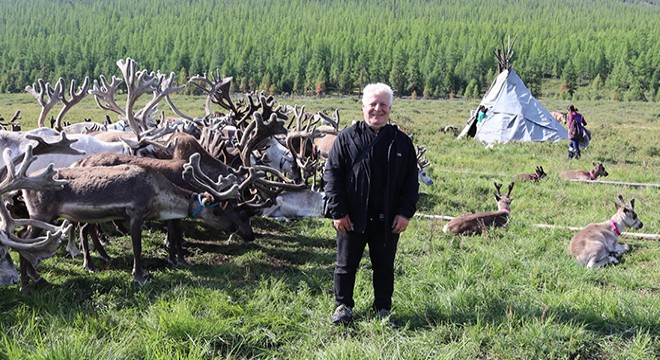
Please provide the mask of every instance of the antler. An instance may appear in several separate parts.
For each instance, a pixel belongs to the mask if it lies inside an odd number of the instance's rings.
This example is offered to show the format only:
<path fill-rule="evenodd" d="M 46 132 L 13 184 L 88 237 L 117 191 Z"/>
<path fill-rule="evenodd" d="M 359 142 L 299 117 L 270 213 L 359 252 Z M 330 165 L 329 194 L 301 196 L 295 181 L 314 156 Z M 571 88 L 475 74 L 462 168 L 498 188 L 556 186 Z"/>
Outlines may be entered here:
<path fill-rule="evenodd" d="M 330 117 L 322 112 L 318 112 L 316 116 L 318 116 L 324 124 L 325 123 L 331 125 L 335 130 L 339 131 L 340 118 L 339 113 L 339 109 L 335 109 L 335 119 L 330 118 Z"/>
<path fill-rule="evenodd" d="M 258 113 L 253 113 L 253 121 L 247 126 L 239 143 L 239 147 L 241 148 L 241 160 L 244 166 L 250 166 L 250 157 L 252 153 L 262 141 L 273 135 L 284 134 L 287 132 L 284 126 L 284 121 L 277 118 L 277 114 L 273 113 L 266 123 L 263 119 L 262 114 Z"/>
<path fill-rule="evenodd" d="M 56 125 L 55 129 L 61 132 L 62 128 L 62 121 L 64 116 L 74 105 L 78 103 L 88 95 L 89 77 L 85 77 L 83 84 L 79 87 L 77 93 L 75 90 L 75 80 L 71 80 L 69 91 L 71 98 L 70 100 L 67 100 L 63 94 L 61 100 L 64 105 L 58 114 L 56 120 Z"/>
<path fill-rule="evenodd" d="M 430 162 L 427 158 L 426 153 L 427 149 L 423 146 L 417 146 L 417 162 L 420 168 L 424 168 L 429 166 Z"/>
<path fill-rule="evenodd" d="M 0 194 L 2 194 L 20 189 L 38 189 L 63 187 L 66 181 L 62 180 L 54 180 L 52 177 L 58 173 L 53 169 L 54 164 L 50 164 L 43 172 L 38 175 L 32 176 L 27 176 L 26 173 L 29 167 L 36 159 L 32 151 L 32 146 L 28 145 L 24 154 L 23 159 L 19 167 L 17 172 L 11 156 L 11 149 L 6 148 L 3 153 L 3 159 L 6 165 L 6 174 L 0 183 Z"/>
<path fill-rule="evenodd" d="M 26 219 L 15 220 L 10 215 L 6 207 L 0 205 L 0 243 L 18 251 L 36 267 L 40 260 L 53 254 L 62 237 L 70 231 L 71 226 L 66 220 L 58 227 L 38 220 Z M 32 146 L 28 145 L 22 161 L 17 172 L 11 157 L 11 149 L 4 149 L 3 158 L 6 164 L 6 170 L 0 183 L 0 194 L 22 189 L 45 189 L 63 187 L 66 181 L 52 178 L 57 174 L 51 163 L 40 175 L 30 176 L 26 175 L 28 168 L 36 159 L 32 152 Z M 14 229 L 21 226 L 31 226 L 47 230 L 47 235 L 31 239 L 21 239 L 14 235 Z"/>
<path fill-rule="evenodd" d="M 123 80 L 112 75 L 112 82 L 108 84 L 107 78 L 103 75 L 100 76 L 101 82 L 101 87 L 96 80 L 93 81 L 93 88 L 88 92 L 93 95 L 94 95 L 96 103 L 102 109 L 114 112 L 118 114 L 122 117 L 126 116 L 125 110 L 118 106 L 114 98 L 114 95 L 117 88 L 123 81 Z"/>
<path fill-rule="evenodd" d="M 207 93 L 207 97 L 205 103 L 205 115 L 211 115 L 211 102 L 215 103 L 223 108 L 237 113 L 237 110 L 229 95 L 229 90 L 231 82 L 234 78 L 230 77 L 222 78 L 218 70 L 217 69 L 215 76 L 212 72 L 210 80 L 206 74 L 192 77 L 188 82 Z M 196 83 L 201 81 L 202 85 Z"/>
<path fill-rule="evenodd" d="M 181 116 L 189 120 L 193 120 L 191 117 L 181 113 L 173 104 L 169 98 L 169 94 L 182 90 L 186 85 L 174 86 L 175 73 L 171 72 L 167 78 L 159 72 L 156 74 L 158 87 L 153 93 L 153 97 L 142 109 L 137 112 L 135 116 L 141 119 L 142 123 L 146 125 L 149 117 L 156 112 L 157 104 L 165 97 L 172 110 Z"/>
<path fill-rule="evenodd" d="M 514 182 L 511 182 L 508 187 L 508 191 L 506 195 L 507 198 L 510 198 L 510 195 L 512 190 L 514 186 Z"/>
<path fill-rule="evenodd" d="M 71 148 L 70 145 L 79 140 L 75 139 L 70 140 L 66 138 L 66 133 L 61 133 L 59 141 L 52 143 L 46 143 L 43 138 L 38 136 L 29 134 L 24 137 L 27 139 L 37 141 L 37 145 L 35 147 L 29 146 L 25 153 L 21 153 L 11 160 L 12 167 L 22 161 L 25 161 L 25 157 L 29 150 L 31 155 L 38 155 L 48 153 L 54 153 L 78 155 L 82 155 L 86 153 L 80 150 Z M 0 169 L 0 178 L 4 178 L 5 174 L 7 173 L 7 169 Z M 11 157 L 11 154 L 6 155 Z M 33 158 L 30 163 L 34 161 Z"/>
<path fill-rule="evenodd" d="M 209 178 L 202 170 L 200 164 L 200 159 L 201 157 L 199 153 L 191 155 L 188 162 L 184 165 L 184 169 L 182 174 L 183 178 L 194 186 L 210 193 L 216 201 L 221 201 L 238 198 L 240 195 L 238 181 L 237 177 L 232 174 L 225 176 L 220 175 L 217 182 L 215 182 Z"/>
<path fill-rule="evenodd" d="M 25 90 L 36 98 L 42 108 L 37 122 L 39 127 L 45 127 L 45 120 L 48 113 L 52 108 L 55 105 L 62 100 L 62 93 L 64 84 L 64 80 L 61 78 L 57 81 L 55 87 L 51 87 L 50 83 L 46 83 L 43 79 L 39 78 L 37 81 L 39 85 L 39 90 L 37 91 L 34 83 L 25 87 Z"/>
<path fill-rule="evenodd" d="M 501 196 L 502 196 L 500 191 L 502 184 L 498 184 L 497 182 L 494 182 L 494 186 L 496 187 L 497 191 L 496 195 Z"/>
<path fill-rule="evenodd" d="M 623 206 L 624 207 L 629 207 L 621 194 L 620 195 L 619 193 L 618 198 L 620 202 Z M 634 199 L 634 197 L 631 201 L 631 205 L 633 203 Z"/>
<path fill-rule="evenodd" d="M 81 150 L 72 148 L 71 145 L 79 140 L 77 139 L 68 139 L 65 133 L 61 133 L 59 140 L 53 143 L 46 143 L 44 139 L 36 135 L 29 134 L 25 135 L 26 139 L 37 141 L 38 145 L 33 148 L 33 155 L 39 155 L 49 153 L 54 153 L 76 155 L 83 155 L 86 153 Z"/>

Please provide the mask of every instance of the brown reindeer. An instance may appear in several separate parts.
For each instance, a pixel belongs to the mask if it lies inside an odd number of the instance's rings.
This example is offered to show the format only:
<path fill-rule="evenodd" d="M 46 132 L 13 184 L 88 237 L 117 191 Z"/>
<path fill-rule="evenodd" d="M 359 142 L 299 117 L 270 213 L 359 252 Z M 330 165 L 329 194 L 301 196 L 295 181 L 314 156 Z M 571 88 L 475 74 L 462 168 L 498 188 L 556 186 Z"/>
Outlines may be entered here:
<path fill-rule="evenodd" d="M 567 122 L 567 113 L 565 112 L 551 112 L 551 115 L 559 122 L 563 124 L 566 124 Z"/>
<path fill-rule="evenodd" d="M 531 182 L 536 182 L 543 178 L 547 176 L 542 167 L 543 166 L 537 166 L 534 174 L 519 174 L 514 177 L 514 180 L 524 181 Z"/>
<path fill-rule="evenodd" d="M 178 187 L 157 172 L 148 168 L 131 165 L 108 167 L 66 168 L 59 169 L 55 178 L 66 181 L 64 188 L 53 190 L 23 190 L 23 194 L 31 219 L 49 222 L 60 217 L 79 223 L 96 223 L 114 220 L 129 220 L 134 257 L 133 272 L 135 281 L 141 285 L 146 281 L 147 275 L 142 268 L 141 259 L 142 246 L 141 239 L 142 224 L 148 220 L 180 219 L 196 215 L 215 228 L 222 229 L 228 227 L 227 220 L 214 214 L 213 201 L 220 201 L 237 197 L 239 185 L 234 183 L 235 179 L 223 178 L 208 188 L 210 192 L 197 193 Z M 40 278 L 28 262 L 21 257 L 21 280 L 25 285 L 30 278 L 36 281 Z M 200 170 L 199 166 L 183 172 L 188 179 L 197 179 Z M 27 238 L 38 236 L 39 230 L 29 229 Z"/>
<path fill-rule="evenodd" d="M 599 223 L 589 224 L 572 238 L 569 244 L 568 250 L 571 256 L 575 257 L 580 265 L 590 268 L 599 268 L 611 263 L 616 264 L 620 261 L 616 258 L 630 250 L 629 245 L 618 243 L 618 237 L 625 228 L 641 229 L 643 224 L 637 215 L 634 209 L 635 198 L 631 199 L 629 207 L 625 202 L 621 194 L 618 198 L 621 204 L 615 202 L 616 212 L 609 221 Z"/>
<path fill-rule="evenodd" d="M 174 159 L 157 159 L 108 153 L 100 153 L 91 155 L 77 162 L 72 166 L 81 167 L 116 166 L 121 165 L 134 165 L 147 168 L 160 174 L 177 186 L 192 191 L 196 190 L 194 185 L 182 178 L 182 173 L 186 164 L 186 160 Z M 237 232 L 245 241 L 253 241 L 255 237 L 248 214 L 238 209 L 235 204 L 224 203 L 212 210 L 217 217 L 222 217 L 224 226 L 222 230 L 229 233 Z M 170 248 L 169 263 L 174 264 L 186 264 L 180 245 L 182 237 L 182 227 L 180 218 L 167 221 L 168 230 L 166 242 Z M 81 245 L 83 249 L 84 267 L 90 270 L 94 269 L 87 248 L 86 235 L 90 235 L 97 250 L 103 259 L 109 259 L 104 254 L 97 235 L 93 232 L 88 232 L 92 229 L 84 228 L 85 233 L 81 235 Z M 213 159 L 212 163 L 201 161 L 201 170 L 211 178 L 217 178 L 221 176 L 227 176 L 231 173 L 227 167 Z M 191 137 L 190 135 L 182 134 L 182 136 Z"/>
<path fill-rule="evenodd" d="M 494 183 L 497 190 L 494 194 L 498 207 L 498 211 L 492 212 L 483 212 L 471 214 L 463 214 L 451 220 L 442 230 L 447 233 L 466 235 L 476 235 L 480 234 L 487 229 L 493 227 L 502 227 L 506 225 L 509 219 L 510 205 L 512 200 L 510 196 L 514 183 L 510 183 L 508 187 L 508 191 L 506 195 L 502 196 L 500 190 L 502 184 Z"/>
<path fill-rule="evenodd" d="M 601 162 L 593 162 L 594 169 L 590 171 L 578 170 L 573 170 L 560 173 L 559 177 L 563 179 L 569 180 L 573 179 L 578 180 L 596 180 L 600 176 L 605 177 L 609 175 Z"/>

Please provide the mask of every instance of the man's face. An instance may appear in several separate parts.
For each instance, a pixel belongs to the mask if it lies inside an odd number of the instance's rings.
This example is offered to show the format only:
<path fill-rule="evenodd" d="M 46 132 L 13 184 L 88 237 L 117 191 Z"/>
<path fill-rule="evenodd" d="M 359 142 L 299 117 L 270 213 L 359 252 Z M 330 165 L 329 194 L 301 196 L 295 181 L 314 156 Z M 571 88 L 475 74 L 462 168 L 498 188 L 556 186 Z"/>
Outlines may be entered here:
<path fill-rule="evenodd" d="M 390 111 L 390 101 L 389 94 L 385 92 L 368 94 L 367 95 L 364 100 L 363 107 L 363 111 L 364 119 L 368 125 L 375 129 L 379 129 L 388 123 Z"/>

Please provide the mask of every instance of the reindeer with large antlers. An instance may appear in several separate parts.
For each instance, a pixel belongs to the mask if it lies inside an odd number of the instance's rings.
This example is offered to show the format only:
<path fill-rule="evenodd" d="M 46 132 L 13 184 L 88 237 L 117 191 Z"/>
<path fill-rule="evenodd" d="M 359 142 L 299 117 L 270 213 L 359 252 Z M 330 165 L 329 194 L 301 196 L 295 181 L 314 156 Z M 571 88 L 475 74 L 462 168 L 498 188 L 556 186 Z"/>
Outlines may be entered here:
<path fill-rule="evenodd" d="M 514 186 L 513 182 L 509 184 L 507 194 L 503 196 L 500 191 L 502 184 L 494 183 L 497 191 L 494 195 L 498 206 L 498 211 L 492 212 L 482 212 L 471 214 L 463 214 L 453 219 L 444 227 L 443 232 L 448 233 L 466 235 L 477 235 L 492 227 L 503 227 L 508 223 L 510 216 L 510 205 L 512 200 L 510 196 L 512 190 Z"/>
<path fill-rule="evenodd" d="M 10 248 L 19 252 L 22 284 L 22 289 L 28 285 L 26 279 L 30 276 L 36 283 L 41 280 L 35 270 L 40 261 L 52 256 L 60 243 L 62 237 L 70 231 L 71 225 L 65 220 L 59 227 L 34 219 L 13 219 L 5 206 L 0 206 L 0 219 L 1 223 L 0 240 L 0 285 L 10 285 L 18 282 L 18 275 L 7 250 Z M 4 149 L 3 156 L 6 168 L 0 175 L 0 194 L 5 194 L 23 189 L 58 189 L 65 185 L 64 181 L 53 179 L 56 174 L 51 165 L 38 175 L 27 176 L 27 172 L 30 165 L 36 158 L 33 153 L 32 147 L 28 146 L 24 154 L 12 158 L 11 149 Z M 14 233 L 15 228 L 28 226 L 34 229 L 47 230 L 47 235 L 26 239 L 18 238 Z M 18 170 L 15 167 L 15 161 L 22 158 Z"/>
<path fill-rule="evenodd" d="M 429 186 L 433 184 L 433 180 L 430 176 L 426 171 L 425 168 L 429 166 L 430 162 L 426 156 L 426 147 L 417 145 L 417 153 L 418 175 L 418 181 L 424 185 Z"/>
<path fill-rule="evenodd" d="M 123 165 L 111 167 L 96 167 L 59 169 L 57 178 L 68 182 L 63 188 L 54 190 L 24 190 L 23 194 L 31 219 L 48 222 L 60 217 L 79 223 L 95 223 L 113 220 L 129 220 L 134 258 L 133 273 L 135 281 L 141 285 L 148 279 L 142 267 L 141 258 L 142 246 L 141 239 L 142 223 L 147 220 L 157 220 L 178 219 L 196 216 L 203 218 L 206 223 L 219 229 L 229 226 L 225 219 L 214 214 L 214 201 L 221 201 L 238 197 L 239 187 L 234 177 L 220 177 L 216 183 L 200 174 L 201 168 L 192 161 L 184 166 L 183 174 L 188 180 L 197 184 L 204 183 L 206 192 L 195 192 L 178 187 L 157 172 L 149 168 L 132 165 Z M 36 237 L 40 231 L 29 228 L 28 238 Z"/>
<path fill-rule="evenodd" d="M 634 209 L 635 198 L 631 199 L 629 207 L 621 195 L 618 195 L 619 204 L 615 202 L 616 212 L 609 221 L 587 225 L 571 239 L 568 248 L 569 253 L 577 260 L 580 265 L 590 268 L 599 268 L 611 263 L 615 264 L 619 263 L 618 257 L 631 249 L 627 244 L 620 244 L 617 239 L 625 228 L 641 229 L 644 225 L 638 217 Z"/>

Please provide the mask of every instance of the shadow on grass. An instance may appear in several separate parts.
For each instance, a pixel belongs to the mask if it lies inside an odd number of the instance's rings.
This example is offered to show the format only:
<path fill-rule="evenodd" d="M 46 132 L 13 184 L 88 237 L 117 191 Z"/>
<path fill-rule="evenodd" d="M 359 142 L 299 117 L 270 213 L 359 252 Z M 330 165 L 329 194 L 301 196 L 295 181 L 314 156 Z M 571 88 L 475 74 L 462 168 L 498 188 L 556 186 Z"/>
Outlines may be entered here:
<path fill-rule="evenodd" d="M 209 230 L 193 222 L 184 222 L 184 235 L 189 244 L 184 250 L 190 266 L 172 267 L 167 261 L 167 250 L 163 244 L 164 235 L 161 223 L 149 223 L 143 231 L 142 266 L 151 275 L 145 285 L 139 286 L 133 282 L 131 271 L 133 264 L 133 256 L 129 237 L 112 237 L 106 248 L 112 259 L 109 263 L 101 260 L 92 249 L 92 258 L 97 271 L 90 273 L 82 269 L 82 257 L 70 258 L 61 247 L 54 257 L 43 263 L 37 270 L 50 284 L 36 287 L 30 292 L 20 292 L 18 286 L 0 287 L 0 304 L 5 312 L 16 314 L 35 311 L 40 317 L 49 316 L 73 321 L 79 314 L 92 315 L 106 308 L 142 308 L 149 307 L 175 289 L 182 291 L 201 289 L 219 290 L 239 300 L 252 294 L 263 286 L 264 277 L 283 283 L 286 288 L 295 289 L 305 282 L 311 294 L 319 295 L 328 291 L 327 284 L 332 280 L 332 268 L 335 260 L 334 247 L 334 238 L 318 235 L 318 231 L 307 232 L 306 226 L 317 228 L 321 225 L 312 223 L 290 224 L 261 219 L 254 219 L 255 231 L 260 235 L 254 242 L 246 242 L 215 230 Z M 4 316 L 0 323 L 0 327 L 7 328 L 27 321 L 23 316 Z M 252 300 L 246 297 L 245 302 Z"/>
<path fill-rule="evenodd" d="M 617 336 L 623 338 L 631 338 L 640 333 L 647 333 L 653 337 L 660 336 L 660 318 L 649 317 L 642 314 L 621 309 L 618 317 L 604 316 L 602 312 L 592 309 L 582 309 L 575 306 L 551 306 L 543 308 L 531 300 L 521 299 L 510 300 L 477 298 L 470 302 L 478 305 L 478 310 L 471 306 L 457 306 L 448 310 L 437 307 L 430 307 L 414 313 L 398 312 L 397 317 L 403 322 L 407 322 L 408 328 L 412 330 L 418 330 L 442 324 L 449 324 L 470 327 L 479 324 L 504 324 L 513 322 L 526 324 L 537 323 L 542 327 L 544 322 L 555 324 L 559 323 L 577 328 L 584 328 L 599 337 Z"/>

